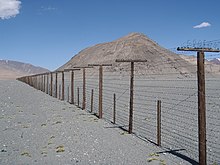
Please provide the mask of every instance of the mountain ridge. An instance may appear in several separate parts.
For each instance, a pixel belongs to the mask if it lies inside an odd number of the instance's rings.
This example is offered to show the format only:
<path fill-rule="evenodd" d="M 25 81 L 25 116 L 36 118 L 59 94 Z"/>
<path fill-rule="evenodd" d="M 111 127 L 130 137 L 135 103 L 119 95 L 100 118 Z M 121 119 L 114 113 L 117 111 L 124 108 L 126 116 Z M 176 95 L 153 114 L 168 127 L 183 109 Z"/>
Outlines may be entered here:
<path fill-rule="evenodd" d="M 41 73 L 48 72 L 49 70 L 38 66 L 34 66 L 34 65 L 17 61 L 11 60 L 0 60 L 0 79 L 15 79 L 22 76 L 26 76 L 28 75 Z"/>
<path fill-rule="evenodd" d="M 71 58 L 70 60 L 59 68 L 56 70 L 70 69 L 68 68 L 86 66 L 89 64 L 110 64 L 114 65 L 109 70 L 116 71 L 121 70 L 118 68 L 122 68 L 125 70 L 131 66 L 127 63 L 116 63 L 115 61 L 116 59 L 133 60 L 141 59 L 142 60 L 147 60 L 147 63 L 139 63 L 136 66 L 136 70 L 141 73 L 146 74 L 146 73 L 150 74 L 161 73 L 159 74 L 172 73 L 178 73 L 182 76 L 190 76 L 190 74 L 194 74 L 196 71 L 196 66 L 184 57 L 174 53 L 162 47 L 154 41 L 152 40 L 142 33 L 138 33 L 134 32 L 136 33 L 131 33 L 125 36 L 110 42 L 101 43 L 84 49 Z"/>

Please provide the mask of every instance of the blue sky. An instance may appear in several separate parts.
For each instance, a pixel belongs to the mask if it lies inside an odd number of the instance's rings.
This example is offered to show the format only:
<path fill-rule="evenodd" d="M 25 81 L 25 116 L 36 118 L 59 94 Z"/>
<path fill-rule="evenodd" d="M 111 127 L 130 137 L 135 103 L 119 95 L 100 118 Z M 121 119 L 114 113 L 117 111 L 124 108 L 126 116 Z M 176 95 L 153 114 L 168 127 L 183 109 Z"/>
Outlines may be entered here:
<path fill-rule="evenodd" d="M 126 0 L 0 0 L 0 59 L 5 59 L 21 61 L 44 67 L 49 69 L 54 70 L 68 61 L 72 57 L 80 51 L 85 48 L 99 43 L 111 41 L 133 32 L 142 32 L 165 48 L 172 48 L 177 47 L 188 40 L 211 40 L 220 39 L 220 12 L 219 8 L 220 4 L 220 0 Z M 7 6 L 6 2 L 12 1 L 13 6 Z M 202 24 L 205 27 L 200 28 L 195 26 Z M 7 7 L 11 8 L 11 10 L 6 10 Z"/>

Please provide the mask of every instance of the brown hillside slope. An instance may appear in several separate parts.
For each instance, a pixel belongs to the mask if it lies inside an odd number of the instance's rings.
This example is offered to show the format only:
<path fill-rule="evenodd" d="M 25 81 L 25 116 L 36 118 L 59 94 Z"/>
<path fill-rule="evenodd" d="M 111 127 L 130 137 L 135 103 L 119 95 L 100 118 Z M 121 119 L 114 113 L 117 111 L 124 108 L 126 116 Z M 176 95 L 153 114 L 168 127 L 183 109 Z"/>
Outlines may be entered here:
<path fill-rule="evenodd" d="M 188 76 L 192 73 L 196 73 L 196 67 L 191 63 L 180 56 L 160 46 L 156 43 L 147 37 L 143 34 L 139 33 L 131 33 L 131 34 L 111 42 L 99 44 L 85 49 L 80 52 L 76 55 L 69 61 L 58 69 L 59 70 L 80 66 L 86 66 L 89 64 L 104 64 L 108 63 L 113 64 L 112 70 L 116 71 L 122 68 L 125 70 L 131 65 L 127 64 L 117 63 L 114 61 L 117 59 L 131 59 L 135 60 L 136 59 L 147 60 L 147 63 L 139 63 L 135 65 L 136 71 L 148 73 L 161 73 L 159 74 L 168 73 L 178 73 L 182 76 Z"/>

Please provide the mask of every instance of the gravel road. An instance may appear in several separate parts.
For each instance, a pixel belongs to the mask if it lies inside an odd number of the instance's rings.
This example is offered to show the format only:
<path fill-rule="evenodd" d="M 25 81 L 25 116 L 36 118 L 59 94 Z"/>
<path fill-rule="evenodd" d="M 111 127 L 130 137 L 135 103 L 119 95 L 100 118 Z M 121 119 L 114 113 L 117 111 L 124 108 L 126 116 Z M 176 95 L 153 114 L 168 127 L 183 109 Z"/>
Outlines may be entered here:
<path fill-rule="evenodd" d="M 125 132 L 114 125 L 104 120 L 98 120 L 95 116 L 72 105 L 64 101 L 61 101 L 50 96 L 27 85 L 17 81 L 11 81 L 0 81 L 0 164 L 63 164 L 127 164 L 125 165 L 134 164 L 191 164 L 191 163 L 167 152 L 166 149 L 157 147 L 157 146 L 134 135 L 130 135 Z"/>

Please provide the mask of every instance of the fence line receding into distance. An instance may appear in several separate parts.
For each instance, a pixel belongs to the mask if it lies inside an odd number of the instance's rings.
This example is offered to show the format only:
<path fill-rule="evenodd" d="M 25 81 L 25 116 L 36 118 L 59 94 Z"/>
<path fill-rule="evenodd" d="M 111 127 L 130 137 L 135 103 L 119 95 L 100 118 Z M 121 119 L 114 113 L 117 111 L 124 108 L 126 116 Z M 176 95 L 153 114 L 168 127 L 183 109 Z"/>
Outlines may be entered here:
<path fill-rule="evenodd" d="M 153 65 L 158 66 L 163 65 L 165 70 L 160 72 L 146 72 L 140 69 L 139 65 L 134 64 L 133 87 L 133 109 L 131 113 L 131 99 L 130 95 L 131 87 L 131 69 L 115 68 L 109 65 L 103 68 L 101 65 L 95 65 L 87 69 L 83 68 L 74 68 L 67 70 L 56 72 L 28 76 L 17 79 L 26 83 L 35 88 L 62 100 L 68 101 L 87 111 L 107 120 L 128 131 L 144 138 L 162 147 L 167 148 L 167 152 L 176 153 L 184 157 L 188 157 L 188 160 L 192 162 L 199 162 L 199 156 L 198 109 L 198 93 L 197 64 L 181 65 L 181 59 L 177 59 L 172 64 L 174 67 L 179 66 L 174 70 L 167 71 L 166 68 L 169 69 L 171 62 L 162 59 Z M 220 164 L 220 105 L 219 101 L 220 95 L 220 75 L 206 72 L 205 100 L 206 114 L 206 140 L 207 164 Z M 180 72 L 181 67 L 189 69 L 188 74 Z M 204 67 L 210 67 L 207 61 Z M 219 58 L 219 53 L 213 56 Z M 206 58 L 211 58 L 211 55 L 207 55 Z"/>

